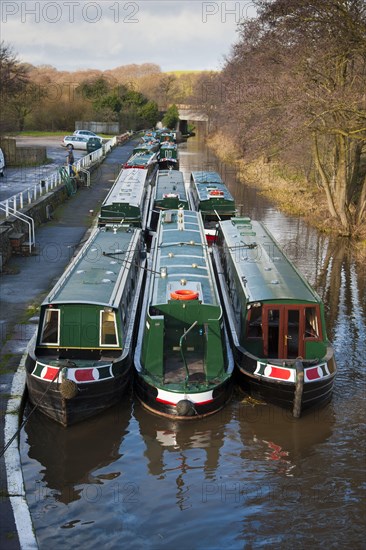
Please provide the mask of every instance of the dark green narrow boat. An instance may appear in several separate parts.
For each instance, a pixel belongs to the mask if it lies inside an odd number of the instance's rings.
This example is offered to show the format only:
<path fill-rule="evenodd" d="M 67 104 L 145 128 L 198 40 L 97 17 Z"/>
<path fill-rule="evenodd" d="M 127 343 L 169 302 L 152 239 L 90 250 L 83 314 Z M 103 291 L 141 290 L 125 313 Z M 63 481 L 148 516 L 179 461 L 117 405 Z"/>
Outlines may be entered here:
<path fill-rule="evenodd" d="M 326 333 L 324 307 L 320 298 L 281 250 L 277 242 L 263 224 L 246 218 L 234 218 L 219 223 L 217 243 L 213 247 L 213 258 L 227 320 L 230 326 L 230 332 L 239 383 L 254 395 L 263 398 L 267 401 L 291 410 L 294 417 L 299 417 L 304 410 L 327 403 L 331 398 L 334 380 L 337 370 L 333 350 Z"/>
<path fill-rule="evenodd" d="M 166 141 L 163 141 L 160 145 L 159 153 L 158 158 L 159 168 L 163 170 L 164 169 L 169 169 L 178 170 L 179 168 L 178 146 L 174 143 Z"/>
<path fill-rule="evenodd" d="M 161 415 L 182 419 L 193 419 L 211 414 L 222 408 L 231 396 L 232 384 L 233 359 L 226 332 L 212 267 L 200 214 L 196 212 L 181 210 L 161 212 L 155 238 L 151 250 L 135 357 L 135 390 L 137 396 L 146 408 Z"/>
<path fill-rule="evenodd" d="M 43 413 L 65 426 L 79 422 L 100 412 L 119 401 L 131 378 L 135 322 L 138 309 L 146 259 L 141 229 L 127 227 L 113 227 L 107 226 L 95 230 L 41 306 L 38 332 L 30 344 L 26 361 L 27 384 L 30 402 L 38 407 Z"/>
<path fill-rule="evenodd" d="M 156 132 L 156 138 L 158 138 L 160 142 L 161 143 L 165 142 L 176 143 L 176 132 L 171 130 L 167 128 L 162 128 Z"/>
<path fill-rule="evenodd" d="M 102 204 L 98 220 L 98 225 L 113 224 L 129 224 L 138 227 L 145 228 L 147 220 L 151 189 L 149 182 L 149 174 L 148 169 L 134 168 L 122 169 L 115 182 Z"/>
<path fill-rule="evenodd" d="M 185 185 L 183 174 L 182 172 L 174 170 L 158 170 L 155 184 L 152 189 L 151 198 L 151 203 L 148 223 L 148 227 L 153 231 L 156 231 L 159 215 L 162 210 L 168 210 L 181 208 L 187 210 L 189 209 L 189 205 Z"/>
<path fill-rule="evenodd" d="M 235 200 L 222 180 L 219 174 L 215 172 L 203 171 L 196 171 L 191 173 L 190 182 L 190 193 L 193 209 L 201 212 L 204 223 L 212 221 L 216 222 L 222 219 L 228 219 L 236 215 L 236 211 Z"/>

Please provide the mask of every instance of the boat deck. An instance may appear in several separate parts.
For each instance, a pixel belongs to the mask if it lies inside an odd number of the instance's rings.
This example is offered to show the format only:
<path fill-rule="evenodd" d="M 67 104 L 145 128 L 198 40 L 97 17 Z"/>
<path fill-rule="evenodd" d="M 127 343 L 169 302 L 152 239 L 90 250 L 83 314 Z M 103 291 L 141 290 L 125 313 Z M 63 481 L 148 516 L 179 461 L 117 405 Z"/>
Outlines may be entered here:
<path fill-rule="evenodd" d="M 180 350 L 169 353 L 169 356 L 164 358 L 164 384 L 175 383 L 183 383 L 186 377 L 186 370 Z M 186 351 L 185 356 L 189 373 L 189 381 L 201 383 L 206 381 L 206 376 L 204 371 L 203 354 L 196 351 Z"/>

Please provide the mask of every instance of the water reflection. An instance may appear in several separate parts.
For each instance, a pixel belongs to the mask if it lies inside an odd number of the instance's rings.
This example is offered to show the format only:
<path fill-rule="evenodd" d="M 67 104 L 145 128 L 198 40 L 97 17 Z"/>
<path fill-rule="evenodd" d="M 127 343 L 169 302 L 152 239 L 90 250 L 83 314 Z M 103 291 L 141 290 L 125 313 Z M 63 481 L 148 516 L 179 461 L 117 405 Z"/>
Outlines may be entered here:
<path fill-rule="evenodd" d="M 50 490 L 55 500 L 67 504 L 83 498 L 84 485 L 98 485 L 103 484 L 105 480 L 115 479 L 121 475 L 118 469 L 110 471 L 105 474 L 98 473 L 99 470 L 115 462 L 122 456 L 119 450 L 131 416 L 130 406 L 119 405 L 108 410 L 101 415 L 79 424 L 64 428 L 37 411 L 33 413 L 25 427 L 25 431 L 29 448 L 28 457 L 37 461 L 41 467 L 40 472 L 43 476 L 36 482 L 38 486 L 37 491 L 44 492 Z"/>
<path fill-rule="evenodd" d="M 136 403 L 134 409 L 134 416 L 138 422 L 138 428 L 145 444 L 144 456 L 147 460 L 147 468 L 149 473 L 158 479 L 175 478 L 176 492 L 176 501 L 180 509 L 184 509 L 190 506 L 186 484 L 195 471 L 202 472 L 206 479 L 210 479 L 214 474 L 219 466 L 220 452 L 224 442 L 226 427 L 219 415 L 209 421 L 205 419 L 192 422 L 180 422 L 164 418 L 146 411 L 141 404 Z"/>
<path fill-rule="evenodd" d="M 240 436 L 243 446 L 242 456 L 260 462 L 266 461 L 270 463 L 266 468 L 270 467 L 276 474 L 292 477 L 298 475 L 301 461 L 312 455 L 318 446 L 325 443 L 331 437 L 335 421 L 334 409 L 331 405 L 310 411 L 302 416 L 300 420 L 294 419 L 290 412 L 271 405 L 254 403 L 250 398 L 244 397 L 237 404 L 237 414 Z"/>

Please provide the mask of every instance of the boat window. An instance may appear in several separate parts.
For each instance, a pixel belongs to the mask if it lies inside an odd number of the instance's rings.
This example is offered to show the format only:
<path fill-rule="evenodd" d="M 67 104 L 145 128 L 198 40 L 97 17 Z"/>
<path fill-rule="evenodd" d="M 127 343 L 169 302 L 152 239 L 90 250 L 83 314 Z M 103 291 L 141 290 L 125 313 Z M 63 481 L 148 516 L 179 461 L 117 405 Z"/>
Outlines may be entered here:
<path fill-rule="evenodd" d="M 279 350 L 279 345 L 280 323 L 280 310 L 276 308 L 277 309 L 268 309 L 268 357 L 278 358 Z"/>
<path fill-rule="evenodd" d="M 101 326 L 100 345 L 105 346 L 118 346 L 117 330 L 116 319 L 114 312 L 105 311 L 101 311 Z"/>
<path fill-rule="evenodd" d="M 248 335 L 247 333 L 248 338 L 262 338 L 262 307 L 252 307 L 248 315 Z"/>
<path fill-rule="evenodd" d="M 305 338 L 319 338 L 318 321 L 318 320 L 315 307 L 306 307 L 305 310 Z"/>
<path fill-rule="evenodd" d="M 41 338 L 41 343 L 46 344 L 59 344 L 59 321 L 60 309 L 50 309 L 46 309 L 45 313 L 43 326 Z"/>
<path fill-rule="evenodd" d="M 287 347 L 287 353 L 285 350 L 285 354 L 287 358 L 296 358 L 299 354 L 299 333 L 300 313 L 300 309 L 291 309 L 289 308 L 287 312 L 287 329 L 285 335 L 285 347 Z"/>

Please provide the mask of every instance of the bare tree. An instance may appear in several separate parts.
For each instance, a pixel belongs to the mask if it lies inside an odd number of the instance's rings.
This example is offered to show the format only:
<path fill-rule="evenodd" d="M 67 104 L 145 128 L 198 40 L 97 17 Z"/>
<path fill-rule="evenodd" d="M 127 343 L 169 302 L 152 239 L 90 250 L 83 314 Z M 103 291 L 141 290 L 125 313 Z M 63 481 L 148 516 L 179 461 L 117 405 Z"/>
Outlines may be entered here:
<path fill-rule="evenodd" d="M 258 16 L 242 25 L 239 42 L 233 49 L 222 74 L 222 88 L 227 90 L 222 95 L 221 107 L 217 115 L 224 126 L 234 128 L 246 154 L 253 157 L 262 154 L 282 158 L 301 143 L 304 156 L 313 164 L 326 196 L 330 214 L 338 221 L 346 234 L 355 233 L 364 221 L 366 208 L 365 170 L 366 134 L 366 8 L 363 0 L 257 0 Z"/>

